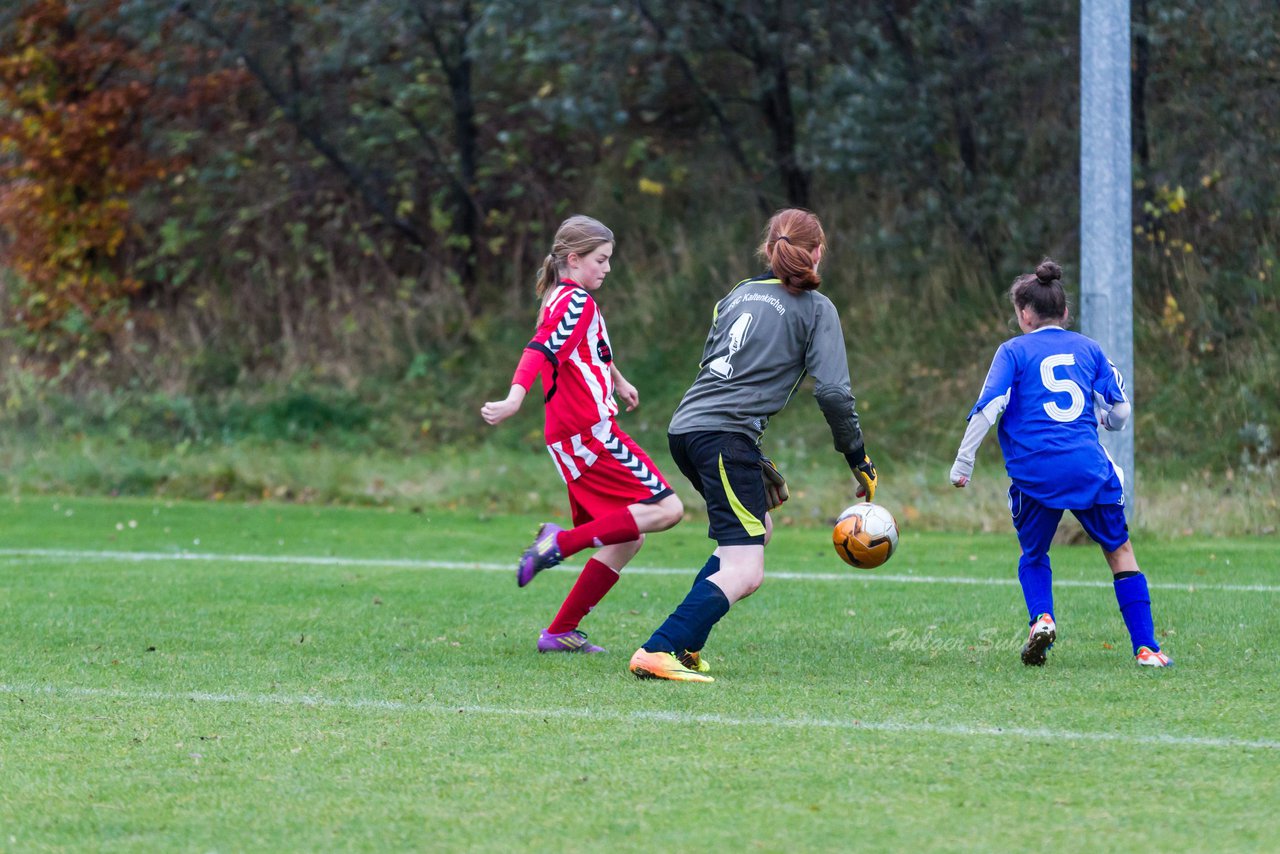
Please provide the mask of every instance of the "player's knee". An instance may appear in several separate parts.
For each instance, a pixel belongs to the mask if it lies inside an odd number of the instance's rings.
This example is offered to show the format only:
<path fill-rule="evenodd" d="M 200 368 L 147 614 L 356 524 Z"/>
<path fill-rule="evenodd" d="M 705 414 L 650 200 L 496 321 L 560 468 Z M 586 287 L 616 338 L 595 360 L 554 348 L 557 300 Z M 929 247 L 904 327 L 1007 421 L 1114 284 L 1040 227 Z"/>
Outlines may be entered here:
<path fill-rule="evenodd" d="M 656 505 L 661 514 L 658 522 L 661 526 L 660 530 L 665 530 L 675 526 L 683 517 L 684 511 L 683 502 L 673 493 L 664 499 Z"/>
<path fill-rule="evenodd" d="M 595 557 L 617 572 L 621 572 L 623 567 L 639 552 L 644 542 L 645 536 L 642 532 L 636 539 L 603 547 L 596 553 Z"/>
<path fill-rule="evenodd" d="M 1104 555 L 1115 556 L 1131 554 L 1133 551 L 1130 539 L 1124 542 L 1113 550 L 1109 551 L 1103 546 Z"/>

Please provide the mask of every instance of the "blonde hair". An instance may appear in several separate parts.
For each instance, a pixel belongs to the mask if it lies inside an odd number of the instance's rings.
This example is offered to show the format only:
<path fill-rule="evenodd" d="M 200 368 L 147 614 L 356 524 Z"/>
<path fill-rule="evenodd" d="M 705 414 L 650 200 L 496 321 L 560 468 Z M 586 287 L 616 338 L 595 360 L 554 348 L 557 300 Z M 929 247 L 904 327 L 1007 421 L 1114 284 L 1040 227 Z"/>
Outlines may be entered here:
<path fill-rule="evenodd" d="M 546 295 L 562 278 L 567 268 L 567 259 L 570 254 L 586 255 L 602 244 L 615 242 L 614 234 L 610 229 L 596 219 L 583 215 L 574 215 L 563 221 L 556 231 L 551 252 L 545 258 L 537 279 L 536 294 L 545 301 Z"/>
<path fill-rule="evenodd" d="M 765 230 L 765 238 L 758 250 L 758 254 L 788 290 L 793 292 L 818 289 L 822 281 L 814 265 L 813 251 L 826 245 L 825 234 L 817 216 L 805 209 L 793 208 L 778 211 L 770 220 Z"/>

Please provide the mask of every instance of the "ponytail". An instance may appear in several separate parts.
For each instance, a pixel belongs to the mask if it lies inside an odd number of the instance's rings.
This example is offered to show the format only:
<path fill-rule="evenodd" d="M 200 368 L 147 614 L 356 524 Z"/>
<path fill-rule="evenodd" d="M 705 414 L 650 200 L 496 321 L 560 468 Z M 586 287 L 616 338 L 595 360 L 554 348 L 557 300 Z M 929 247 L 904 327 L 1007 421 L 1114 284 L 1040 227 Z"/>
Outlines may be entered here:
<path fill-rule="evenodd" d="M 538 274 L 535 291 L 541 302 L 538 318 L 540 323 L 547 300 L 553 288 L 558 284 L 565 272 L 568 255 L 573 254 L 584 256 L 602 244 L 615 242 L 614 233 L 601 222 L 585 215 L 574 215 L 562 222 L 556 231 L 551 252 L 545 258 Z"/>
<path fill-rule="evenodd" d="M 544 297 L 548 290 L 558 282 L 558 268 L 554 254 L 548 254 L 544 260 L 539 272 L 535 289 L 536 295 L 540 298 Z"/>
<path fill-rule="evenodd" d="M 825 234 L 817 217 L 810 212 L 802 209 L 784 209 L 775 214 L 770 220 L 765 230 L 765 237 L 757 253 L 787 289 L 794 293 L 818 289 L 822 282 L 814 263 L 813 253 L 820 247 L 826 247 Z"/>
<path fill-rule="evenodd" d="M 538 275 L 535 292 L 539 299 L 539 307 L 535 322 L 535 331 L 541 324 L 551 291 L 559 280 L 558 266 L 554 254 L 547 254 Z"/>

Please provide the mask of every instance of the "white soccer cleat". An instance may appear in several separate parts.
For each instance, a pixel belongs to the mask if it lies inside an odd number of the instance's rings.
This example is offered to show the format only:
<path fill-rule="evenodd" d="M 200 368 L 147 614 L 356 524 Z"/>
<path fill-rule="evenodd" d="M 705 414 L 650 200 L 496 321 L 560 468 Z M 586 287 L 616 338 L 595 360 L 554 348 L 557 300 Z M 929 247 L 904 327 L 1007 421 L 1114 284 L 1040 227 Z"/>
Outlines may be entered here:
<path fill-rule="evenodd" d="M 1173 665 L 1172 660 L 1164 653 L 1158 650 L 1153 650 L 1149 647 L 1145 646 L 1140 646 L 1135 656 L 1135 660 L 1140 666 L 1153 667 L 1169 667 Z"/>
<path fill-rule="evenodd" d="M 1048 612 L 1040 615 L 1030 629 L 1028 640 L 1021 650 L 1021 661 L 1028 666 L 1042 666 L 1046 663 L 1048 650 L 1056 639 L 1056 625 L 1052 616 Z"/>

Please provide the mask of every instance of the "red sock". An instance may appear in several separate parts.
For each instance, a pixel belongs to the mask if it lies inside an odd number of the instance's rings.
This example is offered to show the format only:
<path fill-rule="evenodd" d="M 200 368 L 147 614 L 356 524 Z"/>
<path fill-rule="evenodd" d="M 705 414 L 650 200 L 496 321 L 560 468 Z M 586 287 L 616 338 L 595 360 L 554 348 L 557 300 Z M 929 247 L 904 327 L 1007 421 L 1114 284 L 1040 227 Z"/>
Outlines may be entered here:
<path fill-rule="evenodd" d="M 580 622 L 593 607 L 601 601 L 620 577 L 619 573 L 593 557 L 586 564 L 580 575 L 548 629 L 549 633 L 558 634 L 576 629 Z"/>
<path fill-rule="evenodd" d="M 566 558 L 585 549 L 632 541 L 638 538 L 640 534 L 634 518 L 627 508 L 563 532 L 558 536 L 557 541 L 562 557 Z"/>

